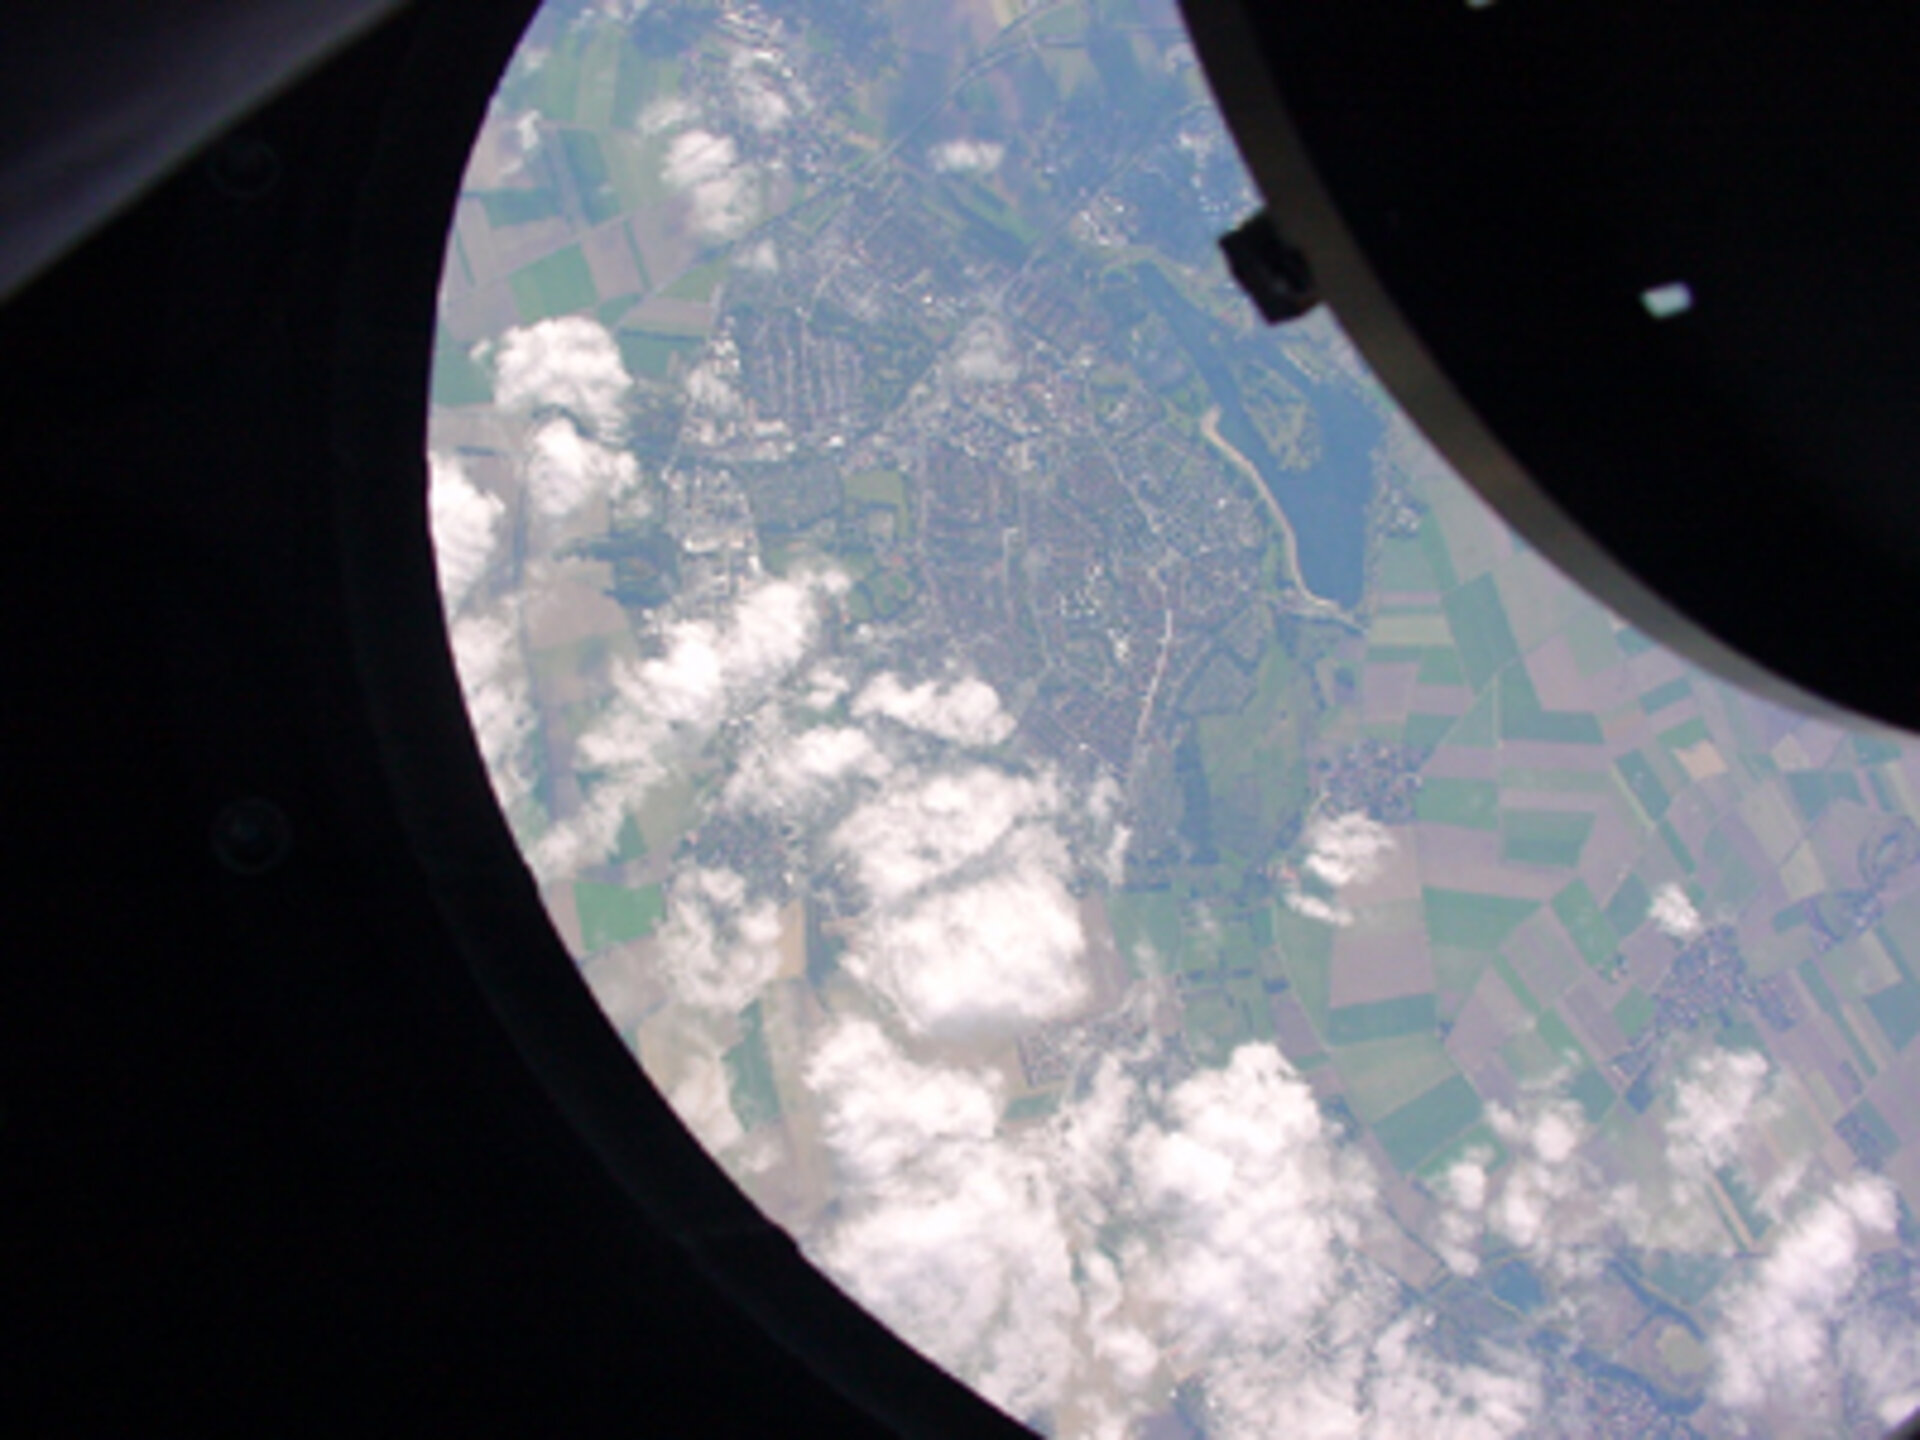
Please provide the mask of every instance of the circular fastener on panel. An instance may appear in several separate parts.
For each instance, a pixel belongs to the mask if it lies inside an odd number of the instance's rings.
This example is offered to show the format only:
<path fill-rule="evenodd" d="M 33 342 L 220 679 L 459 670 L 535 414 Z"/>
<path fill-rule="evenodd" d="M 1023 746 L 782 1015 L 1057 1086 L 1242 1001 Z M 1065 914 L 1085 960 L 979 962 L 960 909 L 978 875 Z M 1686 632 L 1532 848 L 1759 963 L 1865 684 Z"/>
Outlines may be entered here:
<path fill-rule="evenodd" d="M 292 847 L 291 825 L 285 813 L 274 802 L 258 797 L 249 797 L 226 806 L 215 819 L 212 831 L 213 849 L 220 862 L 233 873 L 249 877 L 262 875 L 282 864 Z"/>
<path fill-rule="evenodd" d="M 231 137 L 215 149 L 207 162 L 207 173 L 212 184 L 223 193 L 237 200 L 257 199 L 270 192 L 278 182 L 283 167 L 278 152 L 270 143 L 256 136 L 241 135 Z"/>

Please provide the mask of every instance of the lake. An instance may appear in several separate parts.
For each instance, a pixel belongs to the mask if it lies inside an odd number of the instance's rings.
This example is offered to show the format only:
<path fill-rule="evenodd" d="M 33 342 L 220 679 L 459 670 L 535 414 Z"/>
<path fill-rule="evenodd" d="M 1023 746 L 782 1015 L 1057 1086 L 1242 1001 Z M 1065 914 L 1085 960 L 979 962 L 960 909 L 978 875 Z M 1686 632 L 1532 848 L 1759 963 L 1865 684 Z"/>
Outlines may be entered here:
<path fill-rule="evenodd" d="M 1359 603 L 1365 583 L 1366 509 L 1372 490 L 1372 456 L 1383 435 L 1384 420 L 1352 386 L 1314 382 L 1288 360 L 1277 345 L 1269 343 L 1275 363 L 1283 363 L 1309 400 L 1321 440 L 1317 461 L 1307 470 L 1283 469 L 1250 416 L 1232 370 L 1211 339 L 1209 318 L 1180 295 L 1157 266 L 1142 262 L 1132 271 L 1148 300 L 1165 319 L 1221 410 L 1219 434 L 1253 464 L 1295 533 L 1302 581 L 1312 593 L 1350 610 Z"/>

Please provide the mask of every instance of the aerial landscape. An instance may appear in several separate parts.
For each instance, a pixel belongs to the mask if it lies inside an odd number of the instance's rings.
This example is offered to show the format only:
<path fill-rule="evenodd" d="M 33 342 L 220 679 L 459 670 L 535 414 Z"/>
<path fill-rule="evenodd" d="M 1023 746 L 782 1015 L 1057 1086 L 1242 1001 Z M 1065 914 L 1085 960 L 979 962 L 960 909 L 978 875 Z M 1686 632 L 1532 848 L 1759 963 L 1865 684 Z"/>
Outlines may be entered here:
<path fill-rule="evenodd" d="M 530 30 L 478 138 L 448 242 L 429 440 L 432 520 L 453 649 L 495 790 L 586 984 L 691 1131 L 824 1271 L 902 1335 L 1016 1417 L 1050 1435 L 1875 1435 L 1920 1405 L 1920 927 L 1920 753 L 1902 739 L 1801 716 L 1703 675 L 1581 594 L 1489 512 L 1399 414 L 1328 314 L 1268 330 L 1228 279 L 1214 240 L 1258 206 L 1171 4 L 1151 0 L 553 4 Z"/>

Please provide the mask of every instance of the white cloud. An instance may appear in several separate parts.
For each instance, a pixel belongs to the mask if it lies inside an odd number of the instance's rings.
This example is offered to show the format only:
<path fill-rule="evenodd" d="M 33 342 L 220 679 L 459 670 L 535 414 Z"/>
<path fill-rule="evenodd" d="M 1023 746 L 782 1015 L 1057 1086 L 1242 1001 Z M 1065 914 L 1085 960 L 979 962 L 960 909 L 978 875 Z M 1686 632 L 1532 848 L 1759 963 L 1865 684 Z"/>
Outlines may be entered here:
<path fill-rule="evenodd" d="M 744 248 L 737 254 L 735 263 L 746 269 L 763 274 L 778 274 L 781 268 L 780 252 L 771 238 L 766 238 Z"/>
<path fill-rule="evenodd" d="M 1884 1427 L 1893 1428 L 1920 1410 L 1920 1335 L 1915 1335 L 1908 1315 L 1884 1313 L 1882 1307 L 1868 1306 L 1849 1314 L 1840 1327 L 1837 1344 L 1841 1364 L 1867 1407 Z"/>
<path fill-rule="evenodd" d="M 980 383 L 1007 383 L 1019 377 L 1020 365 L 1007 335 L 1002 327 L 991 321 L 982 319 L 969 326 L 961 336 L 953 355 L 953 368 L 959 378 Z"/>
<path fill-rule="evenodd" d="M 998 168 L 1005 156 L 1005 147 L 997 142 L 963 139 L 955 139 L 931 146 L 928 153 L 930 163 L 939 171 L 953 173 L 990 173 Z"/>
<path fill-rule="evenodd" d="M 730 610 L 717 618 L 686 618 L 664 627 L 658 655 L 616 664 L 611 675 L 612 700 L 580 736 L 576 745 L 577 767 L 596 773 L 596 782 L 580 812 L 553 827 L 532 846 L 531 858 L 537 871 L 546 875 L 568 872 L 609 854 L 627 810 L 686 761 L 691 750 L 728 718 L 752 712 L 805 660 L 818 635 L 821 603 L 844 586 L 843 578 L 831 572 L 802 578 L 757 581 L 741 592 Z"/>
<path fill-rule="evenodd" d="M 1489 1355 L 1490 1364 L 1440 1359 L 1426 1339 L 1426 1312 L 1405 1309 L 1398 1283 L 1360 1253 L 1371 1227 L 1386 1225 L 1371 1164 L 1324 1122 L 1311 1090 L 1270 1045 L 1242 1046 L 1224 1069 L 1193 1074 L 1166 1092 L 1152 1078 L 1152 1041 L 1137 1055 L 1107 1054 L 1047 1125 L 1006 1133 L 996 1127 L 1004 1096 L 992 1075 L 912 1060 L 871 1021 L 845 1018 L 829 1026 L 803 1071 L 820 1105 L 820 1131 L 841 1178 L 841 1203 L 803 1243 L 816 1261 L 902 1335 L 1020 1417 L 1050 1416 L 1059 1434 L 1122 1436 L 1160 1407 L 1175 1380 L 1200 1381 L 1210 1434 L 1232 1437 L 1430 1434 L 1472 1440 L 1516 1435 L 1540 1406 L 1538 1381 L 1524 1357 Z"/>
<path fill-rule="evenodd" d="M 1675 1087 L 1671 1113 L 1664 1125 L 1666 1157 L 1677 1178 L 1704 1183 L 1716 1170 L 1738 1159 L 1754 1128 L 1780 1114 L 1780 1103 L 1769 1087 L 1769 1064 L 1763 1053 L 1715 1048 L 1697 1057 Z"/>
<path fill-rule="evenodd" d="M 852 781 L 880 782 L 892 771 L 892 763 L 862 730 L 841 726 L 820 726 L 795 733 L 776 732 L 748 752 L 725 785 L 724 797 L 728 804 L 747 811 L 772 812 L 801 810 Z"/>
<path fill-rule="evenodd" d="M 694 1045 L 680 1060 L 681 1075 L 666 1097 L 678 1117 L 709 1151 L 718 1154 L 729 1151 L 744 1138 L 744 1131 L 731 1104 L 729 1077 L 722 1057 L 711 1045 Z"/>
<path fill-rule="evenodd" d="M 887 996 L 916 1034 L 954 1036 L 1032 1024 L 1072 1013 L 1089 993 L 1081 962 L 1086 944 L 1076 901 L 1066 885 L 1073 868 L 1069 850 L 1054 826 L 1063 806 L 1060 788 L 1051 777 L 1029 778 L 978 765 L 901 781 L 861 804 L 836 827 L 831 839 L 872 904 L 846 962 L 851 972 Z"/>
<path fill-rule="evenodd" d="M 532 704 L 514 629 L 508 619 L 498 616 L 465 616 L 455 619 L 451 627 L 452 647 L 471 724 L 502 810 L 511 811 L 532 789 L 525 748 L 535 725 Z"/>
<path fill-rule="evenodd" d="M 523 463 L 530 497 L 535 508 L 548 518 L 564 517 L 589 500 L 605 494 L 617 499 L 631 492 L 638 484 L 638 465 L 630 454 L 606 447 L 581 434 L 572 421 L 556 417 L 537 426 L 528 439 Z"/>
<path fill-rule="evenodd" d="M 1650 910 L 1650 916 L 1657 928 L 1673 939 L 1687 941 L 1697 937 L 1704 928 L 1702 918 L 1683 888 L 1678 883 L 1669 882 L 1655 891 Z"/>
<path fill-rule="evenodd" d="M 1340 816 L 1317 818 L 1309 827 L 1307 833 L 1309 852 L 1304 864 L 1308 871 L 1336 888 L 1367 882 L 1377 876 L 1386 857 L 1394 848 L 1394 839 L 1385 826 L 1358 810 Z"/>
<path fill-rule="evenodd" d="M 1396 843 L 1389 829 L 1360 810 L 1336 816 L 1318 815 L 1309 823 L 1304 836 L 1308 849 L 1301 866 L 1310 881 L 1334 893 L 1320 895 L 1296 882 L 1283 885 L 1283 900 L 1299 914 L 1339 927 L 1353 924 L 1354 914 L 1338 900 L 1338 892 L 1348 886 L 1370 882 L 1378 876 Z"/>
<path fill-rule="evenodd" d="M 1005 868 L 957 888 L 936 891 L 898 910 L 885 911 L 872 920 L 848 966 L 895 1001 L 908 1024 L 918 1033 L 955 1038 L 1030 1025 L 1071 1013 L 1085 1003 L 1089 992 L 1080 964 L 1086 943 L 1075 902 L 1058 877 L 1059 860 L 1024 861 L 1015 857 Z M 1036 848 L 1037 838 L 1032 837 L 1016 850 Z"/>
<path fill-rule="evenodd" d="M 445 608 L 451 613 L 459 609 L 487 568 L 495 548 L 498 524 L 505 509 L 500 499 L 473 486 L 458 456 L 434 449 L 429 452 L 429 509 L 430 527 Z"/>
<path fill-rule="evenodd" d="M 778 972 L 780 925 L 776 907 L 768 900 L 749 901 L 745 879 L 729 869 L 697 868 L 676 875 L 669 890 L 668 919 L 658 938 L 662 970 L 681 1001 L 696 1008 L 735 1012 L 748 1005 Z"/>
<path fill-rule="evenodd" d="M 1034 1417 L 1062 1394 L 1071 1364 L 1069 1329 L 1077 1304 L 1068 1242 L 1047 1168 L 1033 1152 L 993 1139 L 1001 1095 L 978 1074 L 907 1061 L 871 1022 L 853 1020 L 836 1025 L 810 1059 L 804 1077 L 822 1103 L 821 1131 L 844 1181 L 842 1216 L 808 1247 L 817 1262 L 908 1340 L 1016 1415 Z"/>
<path fill-rule="evenodd" d="M 852 703 L 851 712 L 857 719 L 883 715 L 909 727 L 958 744 L 976 747 L 989 747 L 1004 741 L 1014 730 L 1014 720 L 1003 710 L 996 690 L 976 678 L 965 677 L 942 684 L 930 680 L 909 688 L 902 685 L 897 675 L 886 671 L 870 681 Z"/>
<path fill-rule="evenodd" d="M 494 395 L 496 403 L 505 410 L 526 413 L 549 408 L 565 409 L 592 438 L 614 440 L 623 432 L 623 402 L 633 386 L 611 334 L 598 322 L 582 315 L 542 320 L 531 326 L 510 328 L 502 338 L 495 359 Z"/>
<path fill-rule="evenodd" d="M 1433 1238 L 1436 1251 L 1449 1268 L 1462 1275 L 1476 1275 L 1480 1267 L 1478 1244 L 1485 1227 L 1485 1211 L 1489 1188 L 1488 1166 L 1493 1158 L 1492 1151 L 1478 1147 L 1472 1152 L 1453 1162 L 1442 1176 L 1435 1190 L 1443 1203 L 1435 1221 Z"/>
<path fill-rule="evenodd" d="M 1486 1208 L 1488 1228 L 1560 1275 L 1577 1275 L 1592 1270 L 1596 1257 L 1591 1249 L 1603 1236 L 1614 1214 L 1595 1171 L 1576 1154 L 1587 1133 L 1580 1106 L 1565 1098 L 1537 1097 L 1519 1111 L 1496 1105 L 1488 1106 L 1488 1121 L 1512 1154 L 1512 1163 Z"/>
<path fill-rule="evenodd" d="M 765 51 L 739 50 L 734 52 L 730 64 L 734 103 L 739 112 L 756 131 L 771 132 L 782 128 L 791 117 L 794 108 L 782 88 L 778 72 L 778 56 Z"/>
<path fill-rule="evenodd" d="M 1236 1051 L 1226 1068 L 1194 1074 L 1169 1095 L 1167 1125 L 1146 1124 L 1132 1138 L 1127 1152 L 1141 1205 L 1154 1220 L 1151 1256 L 1141 1256 L 1148 1292 L 1163 1306 L 1175 1344 L 1196 1360 L 1222 1347 L 1265 1348 L 1304 1338 L 1315 1315 L 1329 1306 L 1343 1283 L 1344 1260 L 1360 1238 L 1360 1218 L 1376 1204 L 1375 1178 L 1358 1154 L 1335 1144 L 1311 1092 L 1271 1045 L 1247 1045 Z"/>
<path fill-rule="evenodd" d="M 692 206 L 691 221 L 695 232 L 706 238 L 719 240 L 732 239 L 746 230 L 757 217 L 759 204 L 759 172 L 741 160 L 734 139 L 699 128 L 690 128 L 675 134 L 666 147 L 662 176 L 671 188 L 687 196 Z"/>
<path fill-rule="evenodd" d="M 1052 816 L 1060 807 L 1059 786 L 1049 777 L 1025 777 L 980 764 L 953 772 L 931 774 L 897 786 L 856 810 L 839 828 L 833 840 L 872 899 L 882 905 L 899 902 L 936 883 L 952 879 L 968 862 L 989 861 L 997 847 L 1020 825 Z"/>
<path fill-rule="evenodd" d="M 1892 1232 L 1897 1217 L 1894 1189 L 1879 1176 L 1850 1178 L 1807 1208 L 1785 1231 L 1749 1277 L 1730 1292 L 1710 1338 L 1715 1367 L 1710 1393 L 1718 1404 L 1735 1410 L 1752 1411 L 1777 1401 L 1803 1414 L 1816 1404 L 1830 1416 L 1839 1399 L 1835 1339 L 1849 1296 L 1861 1274 L 1863 1251 L 1870 1239 Z M 1856 1342 L 1854 1358 L 1866 1364 L 1884 1358 Z M 1899 1381 L 1900 1390 L 1911 1390 L 1920 1377 L 1909 1370 Z M 1898 1399 L 1897 1391 L 1876 1397 L 1883 1403 Z M 1893 1377 L 1878 1375 L 1881 1385 Z"/>
<path fill-rule="evenodd" d="M 655 135 L 678 128 L 692 121 L 696 113 L 692 105 L 680 96 L 668 96 L 651 101 L 643 107 L 636 120 L 637 128 L 645 135 Z"/>
<path fill-rule="evenodd" d="M 1193 1075 L 1167 1097 L 1167 1126 L 1143 1125 L 1128 1150 L 1147 1221 L 1127 1268 L 1159 1309 L 1157 1331 L 1177 1363 L 1200 1370 L 1209 1404 L 1209 1432 L 1227 1436 L 1401 1434 L 1489 1437 L 1518 1434 L 1539 1404 L 1539 1389 L 1527 1361 L 1505 1356 L 1501 1368 L 1442 1360 L 1421 1343 L 1422 1316 L 1403 1313 L 1397 1284 L 1358 1253 L 1368 1226 L 1380 1222 L 1376 1179 L 1361 1152 L 1342 1144 L 1322 1119 L 1312 1093 L 1271 1045 L 1248 1045 L 1237 1051 L 1225 1069 Z"/>

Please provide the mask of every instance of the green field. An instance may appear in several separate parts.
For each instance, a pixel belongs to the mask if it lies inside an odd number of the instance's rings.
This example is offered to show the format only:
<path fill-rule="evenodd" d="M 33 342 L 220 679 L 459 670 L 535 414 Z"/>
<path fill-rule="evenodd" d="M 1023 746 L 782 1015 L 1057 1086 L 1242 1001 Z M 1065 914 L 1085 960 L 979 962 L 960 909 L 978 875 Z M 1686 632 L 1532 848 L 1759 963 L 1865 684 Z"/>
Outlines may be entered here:
<path fill-rule="evenodd" d="M 1426 993 L 1373 1002 L 1336 1007 L 1327 1012 L 1326 1038 L 1330 1044 L 1345 1045 L 1398 1038 L 1434 1031 L 1438 1023 L 1434 994 Z"/>
<path fill-rule="evenodd" d="M 1670 803 L 1669 792 L 1645 756 L 1636 751 L 1621 755 L 1616 762 L 1616 769 L 1630 792 L 1651 821 L 1658 822 L 1663 819 Z"/>
<path fill-rule="evenodd" d="M 624 329 L 616 332 L 616 340 L 625 366 L 629 373 L 660 380 L 668 378 L 675 357 L 689 357 L 696 354 L 706 344 L 704 337 L 672 334 L 636 329 Z"/>
<path fill-rule="evenodd" d="M 442 328 L 437 337 L 433 353 L 431 384 L 431 398 L 434 405 L 457 406 L 489 403 L 492 398 L 492 380 L 487 371 L 469 357 L 466 348 L 460 345 Z"/>
<path fill-rule="evenodd" d="M 692 267 L 677 278 L 663 293 L 665 298 L 705 303 L 711 301 L 725 278 L 729 267 L 726 259 L 716 259 Z"/>
<path fill-rule="evenodd" d="M 894 509 L 904 527 L 907 518 L 908 501 L 905 477 L 896 469 L 876 468 L 845 475 L 842 483 L 844 500 L 851 505 L 880 505 Z"/>
<path fill-rule="evenodd" d="M 468 192 L 469 198 L 477 199 L 481 203 L 490 227 L 503 228 L 559 217 L 560 209 L 557 193 L 550 186 L 534 189 L 502 189 Z"/>
<path fill-rule="evenodd" d="M 1605 740 L 1598 721 L 1591 713 L 1551 711 L 1543 709 L 1531 680 L 1523 665 L 1515 665 L 1501 672 L 1498 685 L 1500 736 L 1508 741 L 1541 741 L 1567 744 L 1598 745 Z"/>
<path fill-rule="evenodd" d="M 1692 693 L 1691 682 L 1684 676 L 1667 682 L 1644 693 L 1640 701 L 1643 712 L 1650 715 L 1679 702 Z"/>
<path fill-rule="evenodd" d="M 517 270 L 508 279 L 522 322 L 528 322 L 592 309 L 599 299 L 589 267 L 579 245 L 571 245 Z"/>
<path fill-rule="evenodd" d="M 1584 811 L 1509 809 L 1500 813 L 1501 857 L 1506 862 L 1567 868 L 1577 866 L 1594 824 L 1594 815 Z"/>
<path fill-rule="evenodd" d="M 1334 933 L 1332 927 L 1283 908 L 1274 912 L 1274 948 L 1282 971 L 1307 1014 L 1323 1037 L 1326 1033 L 1331 987 L 1331 973 Z"/>
<path fill-rule="evenodd" d="M 1502 669 L 1519 659 L 1519 651 L 1492 575 L 1486 575 L 1450 591 L 1442 601 L 1467 679 L 1476 691 L 1483 690 Z"/>
<path fill-rule="evenodd" d="M 1637 876 L 1629 873 L 1622 881 L 1606 906 L 1605 913 L 1616 934 L 1624 940 L 1646 919 L 1650 908 L 1651 898 L 1646 886 Z"/>
<path fill-rule="evenodd" d="M 560 132 L 561 148 L 566 163 L 573 174 L 584 215 L 588 225 L 598 225 L 622 213 L 621 201 L 611 178 L 608 165 L 597 139 L 588 131 L 568 129 Z"/>
<path fill-rule="evenodd" d="M 741 1039 L 724 1053 L 731 1105 L 742 1129 L 750 1131 L 762 1125 L 776 1122 L 781 1118 L 782 1108 L 765 1039 L 761 1004 L 757 999 L 740 1013 Z"/>
<path fill-rule="evenodd" d="M 1499 788 L 1493 781 L 1442 777 L 1424 778 L 1415 798 L 1415 815 L 1419 821 L 1490 831 L 1499 826 Z"/>
<path fill-rule="evenodd" d="M 1430 751 L 1449 738 L 1456 725 L 1456 717 L 1417 712 L 1409 715 L 1403 729 L 1402 742 L 1408 749 L 1418 752 Z"/>
<path fill-rule="evenodd" d="M 1213 838 L 1220 849 L 1256 856 L 1271 846 L 1271 838 L 1310 800 L 1310 784 L 1303 755 L 1302 728 L 1314 708 L 1298 695 L 1311 683 L 1282 645 L 1269 645 L 1255 671 L 1255 695 L 1237 713 L 1202 717 L 1196 728 L 1206 785 L 1209 792 Z"/>
<path fill-rule="evenodd" d="M 1417 679 L 1420 684 L 1430 686 L 1457 686 L 1465 684 L 1465 672 L 1458 651 L 1452 648 L 1428 648 L 1423 652 Z"/>
<path fill-rule="evenodd" d="M 1609 970 L 1619 948 L 1620 940 L 1608 918 L 1595 901 L 1584 880 L 1576 878 L 1553 898 L 1552 906 L 1575 945 L 1590 967 L 1605 974 Z"/>
<path fill-rule="evenodd" d="M 1381 543 L 1378 554 L 1376 589 L 1387 592 L 1425 592 L 1438 589 L 1425 544 L 1418 538 L 1388 538 Z"/>
<path fill-rule="evenodd" d="M 1343 1081 L 1346 1095 L 1357 1116 L 1365 1123 L 1377 1122 L 1459 1072 L 1437 1034 L 1429 1033 L 1385 1041 L 1363 1042 L 1329 1051 L 1334 1067 Z"/>
<path fill-rule="evenodd" d="M 1433 944 L 1478 950 L 1492 950 L 1502 944 L 1515 927 L 1538 909 L 1538 901 L 1427 887 L 1423 892 L 1429 941 Z"/>
<path fill-rule="evenodd" d="M 1704 721 L 1696 717 L 1660 732 L 1659 739 L 1671 750 L 1685 750 L 1711 740 L 1711 735 Z"/>
<path fill-rule="evenodd" d="M 577 880 L 572 888 L 581 925 L 583 946 L 590 953 L 651 934 L 665 914 L 664 896 L 658 884 L 635 890 L 619 885 Z"/>
<path fill-rule="evenodd" d="M 1897 1050 L 1903 1050 L 1920 1032 L 1920 986 L 1909 980 L 1904 980 L 1866 996 L 1863 1002 L 1878 1024 L 1889 1042 Z"/>
<path fill-rule="evenodd" d="M 1613 1017 L 1629 1040 L 1636 1038 L 1654 1019 L 1656 1011 L 1653 1002 L 1638 986 L 1634 986 L 1613 1008 Z"/>
<path fill-rule="evenodd" d="M 1617 1098 L 1615 1091 L 1598 1070 L 1590 1067 L 1580 1072 L 1568 1088 L 1568 1095 L 1580 1105 L 1589 1124 L 1597 1124 L 1611 1108 Z"/>
<path fill-rule="evenodd" d="M 1788 773 L 1785 778 L 1790 792 L 1800 812 L 1809 823 L 1818 819 L 1833 802 L 1844 799 L 1861 804 L 1862 796 L 1856 776 L 1851 771 L 1800 771 Z"/>
<path fill-rule="evenodd" d="M 1456 1074 L 1374 1124 L 1373 1131 L 1395 1166 L 1404 1173 L 1414 1171 L 1426 1158 L 1481 1117 L 1480 1099 L 1466 1079 Z"/>
<path fill-rule="evenodd" d="M 1538 1018 L 1545 1009 L 1508 958 L 1496 952 L 1490 957 L 1493 968 L 1515 997 L 1530 1014 Z"/>
<path fill-rule="evenodd" d="M 1183 925 L 1180 896 L 1171 889 L 1156 890 L 1126 890 L 1112 895 L 1108 902 L 1109 918 L 1119 947 L 1140 973 L 1150 974 L 1159 969 L 1169 971 L 1178 966 L 1182 952 Z M 1157 957 L 1158 967 L 1144 963 L 1144 955 L 1149 949 Z"/>

